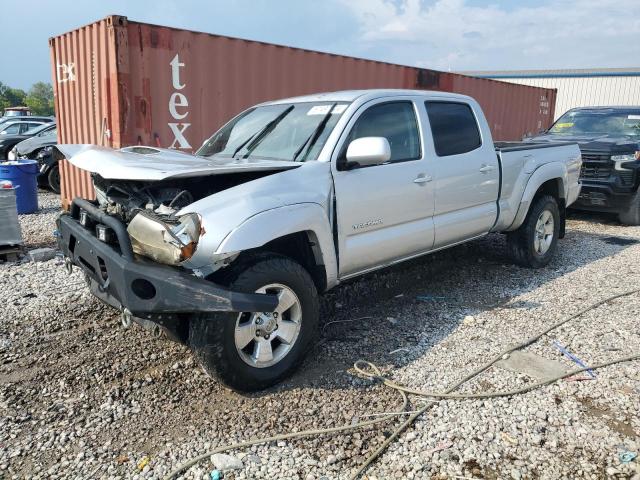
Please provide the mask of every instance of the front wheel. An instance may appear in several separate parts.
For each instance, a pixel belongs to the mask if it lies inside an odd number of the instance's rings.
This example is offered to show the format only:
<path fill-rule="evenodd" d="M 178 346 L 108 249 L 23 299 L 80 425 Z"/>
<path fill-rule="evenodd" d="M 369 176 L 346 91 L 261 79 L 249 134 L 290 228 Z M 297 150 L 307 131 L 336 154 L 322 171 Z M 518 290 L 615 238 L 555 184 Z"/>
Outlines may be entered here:
<path fill-rule="evenodd" d="M 275 294 L 280 301 L 274 312 L 210 313 L 195 314 L 190 322 L 189 335 L 189 345 L 206 372 L 235 390 L 244 391 L 260 390 L 278 382 L 293 372 L 303 359 L 316 335 L 319 315 L 318 294 L 312 278 L 302 266 L 287 257 L 270 255 L 260 257 L 248 262 L 231 272 L 226 283 L 231 291 Z"/>
<path fill-rule="evenodd" d="M 557 201 L 554 197 L 546 195 L 535 198 L 524 222 L 518 229 L 508 234 L 507 239 L 507 245 L 512 257 L 517 264 L 532 268 L 541 268 L 549 263 L 556 249 L 560 228 L 560 215 Z"/>
<path fill-rule="evenodd" d="M 60 187 L 60 174 L 59 165 L 55 164 L 50 170 L 47 177 L 48 184 L 53 192 L 59 194 L 61 190 Z"/>

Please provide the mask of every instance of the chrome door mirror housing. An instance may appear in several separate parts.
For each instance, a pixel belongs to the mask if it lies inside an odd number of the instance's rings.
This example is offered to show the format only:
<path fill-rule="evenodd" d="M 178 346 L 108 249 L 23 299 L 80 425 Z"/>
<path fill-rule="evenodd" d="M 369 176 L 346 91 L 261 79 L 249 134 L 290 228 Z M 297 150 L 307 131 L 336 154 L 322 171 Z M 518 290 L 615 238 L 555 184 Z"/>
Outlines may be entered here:
<path fill-rule="evenodd" d="M 349 145 L 346 153 L 347 165 L 351 167 L 361 167 L 379 165 L 389 161 L 391 157 L 391 150 L 390 145 L 387 139 L 383 137 L 364 137 L 353 140 Z"/>

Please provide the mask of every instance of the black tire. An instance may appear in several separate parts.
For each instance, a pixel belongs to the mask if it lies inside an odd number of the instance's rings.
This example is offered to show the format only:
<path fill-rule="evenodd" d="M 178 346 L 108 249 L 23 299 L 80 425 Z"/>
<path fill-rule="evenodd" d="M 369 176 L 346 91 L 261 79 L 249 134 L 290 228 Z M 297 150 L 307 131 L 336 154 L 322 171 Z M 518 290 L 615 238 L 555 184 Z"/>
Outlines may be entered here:
<path fill-rule="evenodd" d="M 535 198 L 525 219 L 522 225 L 516 230 L 507 234 L 507 243 L 509 252 L 515 263 L 530 268 L 540 268 L 546 266 L 550 261 L 556 249 L 558 239 L 560 230 L 560 216 L 558 204 L 554 197 L 547 195 L 543 195 Z M 546 210 L 553 216 L 553 235 L 548 249 L 543 253 L 538 252 L 535 247 L 536 231 L 536 225 L 541 215 Z"/>
<path fill-rule="evenodd" d="M 633 226 L 640 225 L 640 191 L 637 191 L 632 197 L 628 207 L 625 211 L 619 213 L 618 217 L 620 222 L 626 225 Z"/>
<path fill-rule="evenodd" d="M 55 193 L 59 194 L 61 190 L 60 187 L 60 172 L 59 167 L 56 163 L 49 171 L 47 175 L 47 182 L 50 189 Z"/>
<path fill-rule="evenodd" d="M 288 353 L 274 365 L 261 368 L 249 365 L 241 357 L 236 347 L 234 335 L 239 313 L 211 313 L 194 314 L 190 321 L 188 343 L 194 354 L 206 372 L 234 390 L 246 392 L 260 390 L 276 384 L 295 370 L 303 360 L 317 334 L 319 311 L 318 293 L 312 278 L 302 266 L 289 258 L 275 254 L 265 254 L 243 261 L 237 266 L 230 266 L 224 282 L 232 291 L 253 292 L 266 285 L 277 283 L 290 288 L 297 296 L 300 302 L 302 315 L 300 330 L 296 339 Z"/>

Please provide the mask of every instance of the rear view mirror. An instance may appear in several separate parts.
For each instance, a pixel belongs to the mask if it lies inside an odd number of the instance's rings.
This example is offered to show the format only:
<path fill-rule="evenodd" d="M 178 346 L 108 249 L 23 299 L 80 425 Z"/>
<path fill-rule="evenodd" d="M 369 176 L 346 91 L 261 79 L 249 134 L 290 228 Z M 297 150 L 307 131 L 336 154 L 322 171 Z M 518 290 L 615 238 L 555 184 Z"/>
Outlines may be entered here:
<path fill-rule="evenodd" d="M 347 166 L 351 168 L 358 166 L 362 167 L 367 166 L 379 165 L 389 161 L 391 156 L 391 149 L 388 140 L 383 137 L 363 137 L 352 141 L 349 145 L 346 154 Z"/>

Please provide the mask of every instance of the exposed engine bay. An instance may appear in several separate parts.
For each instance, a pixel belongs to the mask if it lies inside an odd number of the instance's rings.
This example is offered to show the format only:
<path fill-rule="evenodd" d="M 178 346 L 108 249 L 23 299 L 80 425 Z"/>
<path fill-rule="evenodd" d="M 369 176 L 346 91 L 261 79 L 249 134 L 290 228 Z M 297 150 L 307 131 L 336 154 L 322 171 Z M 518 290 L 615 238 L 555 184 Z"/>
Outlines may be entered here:
<path fill-rule="evenodd" d="M 200 215 L 193 213 L 178 215 L 179 210 L 196 201 L 237 185 L 278 172 L 276 171 L 261 171 L 172 179 L 157 181 L 112 180 L 103 178 L 97 174 L 92 174 L 99 206 L 108 214 L 117 217 L 127 225 L 127 229 L 134 252 L 164 264 L 177 265 L 191 257 L 196 249 L 201 235 L 205 234 Z"/>
<path fill-rule="evenodd" d="M 186 206 L 196 201 L 227 189 L 278 172 L 276 171 L 262 171 L 258 172 L 247 172 L 223 175 L 215 175 L 152 181 L 112 180 L 103 178 L 97 174 L 92 175 L 98 201 L 100 205 L 107 213 L 118 217 L 127 224 L 142 210 L 170 221 L 172 216 Z"/>

